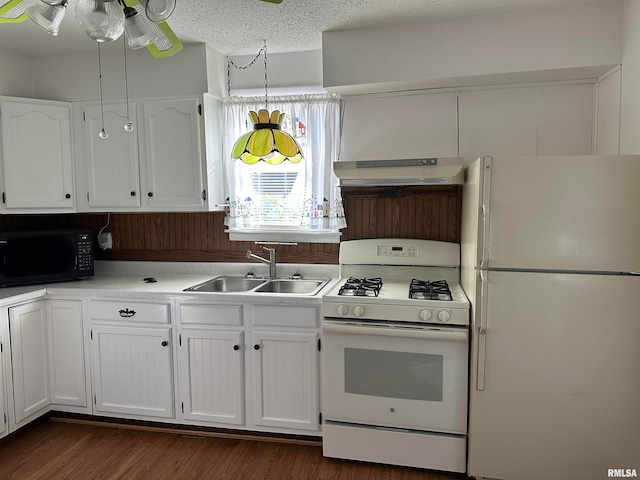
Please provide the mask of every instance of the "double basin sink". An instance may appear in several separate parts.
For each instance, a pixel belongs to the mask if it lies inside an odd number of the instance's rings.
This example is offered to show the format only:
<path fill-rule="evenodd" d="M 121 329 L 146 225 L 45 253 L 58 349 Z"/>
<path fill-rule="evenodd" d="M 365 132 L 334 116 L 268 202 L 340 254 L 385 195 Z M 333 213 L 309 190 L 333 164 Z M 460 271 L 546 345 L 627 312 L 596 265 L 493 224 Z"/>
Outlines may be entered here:
<path fill-rule="evenodd" d="M 265 293 L 309 295 L 315 295 L 329 280 L 324 279 L 282 279 L 250 278 L 238 276 L 220 276 L 187 288 L 183 291 L 206 292 L 240 292 Z"/>

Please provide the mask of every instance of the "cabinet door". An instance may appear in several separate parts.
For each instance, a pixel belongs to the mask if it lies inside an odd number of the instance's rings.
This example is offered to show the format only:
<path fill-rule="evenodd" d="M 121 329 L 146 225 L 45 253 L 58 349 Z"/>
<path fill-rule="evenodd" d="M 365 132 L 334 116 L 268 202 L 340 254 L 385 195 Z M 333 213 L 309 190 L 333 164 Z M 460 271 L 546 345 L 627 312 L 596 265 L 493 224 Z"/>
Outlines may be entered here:
<path fill-rule="evenodd" d="M 2 102 L 0 106 L 2 145 L 4 193 L 5 209 L 18 211 L 69 212 L 74 210 L 75 206 L 70 118 L 71 107 L 67 104 Z"/>
<path fill-rule="evenodd" d="M 106 139 L 98 137 L 103 125 L 100 105 L 87 105 L 84 110 L 84 131 L 83 146 L 89 208 L 103 210 L 110 208 L 140 208 L 140 190 L 138 148 L 138 127 L 136 117 L 135 103 L 131 102 L 129 111 L 134 130 L 130 132 L 125 131 L 124 126 L 127 121 L 127 104 L 108 104 L 104 106 L 104 128 L 108 135 Z"/>
<path fill-rule="evenodd" d="M 201 116 L 199 112 L 199 99 L 172 99 L 147 101 L 143 102 L 145 149 L 144 160 L 146 180 L 146 189 L 143 193 L 146 197 L 146 205 L 151 209 L 164 209 L 183 210 L 204 209 L 204 201 L 201 128 Z"/>
<path fill-rule="evenodd" d="M 5 380 L 8 376 L 5 372 L 5 365 L 10 364 L 10 359 L 8 358 L 9 352 L 9 344 L 4 326 L 0 325 L 0 439 L 9 433 L 7 417 L 6 389 Z M 9 325 L 6 321 L 6 316 L 1 316 L 3 325 Z"/>
<path fill-rule="evenodd" d="M 181 396 L 183 404 L 184 419 L 238 425 L 244 424 L 244 382 L 243 359 L 244 352 L 243 331 L 183 331 L 181 335 L 180 350 L 180 366 Z"/>
<path fill-rule="evenodd" d="M 14 420 L 16 425 L 31 415 L 48 407 L 51 402 L 50 397 L 47 330 L 45 300 L 9 308 L 9 325 L 13 384 Z"/>
<path fill-rule="evenodd" d="M 173 398 L 174 396 L 172 368 L 171 328 L 139 328 L 123 326 L 93 325 L 92 330 L 93 345 L 92 350 L 92 374 L 94 390 L 95 413 L 120 414 L 168 418 L 174 418 Z"/>
<path fill-rule="evenodd" d="M 47 321 L 49 337 L 49 355 L 51 398 L 53 404 L 83 407 L 87 406 L 83 325 L 81 302 L 72 300 L 47 300 Z"/>
<path fill-rule="evenodd" d="M 318 430 L 319 421 L 318 396 L 318 333 L 288 333 L 255 331 L 253 336 L 254 398 L 255 425 L 259 425 L 308 430 Z"/>

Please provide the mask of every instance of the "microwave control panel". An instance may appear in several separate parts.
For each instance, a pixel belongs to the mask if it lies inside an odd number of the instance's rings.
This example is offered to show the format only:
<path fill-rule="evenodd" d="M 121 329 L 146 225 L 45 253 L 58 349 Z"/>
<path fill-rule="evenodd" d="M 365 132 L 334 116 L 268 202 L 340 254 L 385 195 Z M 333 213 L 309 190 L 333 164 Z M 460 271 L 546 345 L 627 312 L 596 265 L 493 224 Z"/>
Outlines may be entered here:
<path fill-rule="evenodd" d="M 91 233 L 78 233 L 76 242 L 77 248 L 77 256 L 78 276 L 91 276 L 94 274 L 93 251 Z"/>

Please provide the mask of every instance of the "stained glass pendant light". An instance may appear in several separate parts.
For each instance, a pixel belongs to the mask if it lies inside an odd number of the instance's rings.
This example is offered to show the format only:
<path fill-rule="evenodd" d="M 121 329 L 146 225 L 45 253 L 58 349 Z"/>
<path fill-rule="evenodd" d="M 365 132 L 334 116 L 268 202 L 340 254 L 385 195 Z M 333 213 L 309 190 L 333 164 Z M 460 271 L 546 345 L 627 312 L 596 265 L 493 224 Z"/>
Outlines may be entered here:
<path fill-rule="evenodd" d="M 250 111 L 249 115 L 254 127 L 253 131 L 244 134 L 237 139 L 233 147 L 231 156 L 233 161 L 239 159 L 247 164 L 254 164 L 261 160 L 269 164 L 279 164 L 286 160 L 296 163 L 302 161 L 303 155 L 301 147 L 293 137 L 281 129 L 281 124 L 285 117 L 279 110 L 275 110 L 269 114 L 268 107 L 267 82 L 267 64 L 266 41 L 264 46 L 250 63 L 243 67 L 237 67 L 230 58 L 228 62 L 227 75 L 227 89 L 230 93 L 229 70 L 231 66 L 242 69 L 250 68 L 260 55 L 264 53 L 265 81 L 265 108 L 258 111 Z"/>
<path fill-rule="evenodd" d="M 269 115 L 268 110 L 262 109 L 257 113 L 250 110 L 249 115 L 254 125 L 254 130 L 243 135 L 235 142 L 232 152 L 232 160 L 239 159 L 248 164 L 254 164 L 261 160 L 271 164 L 279 164 L 286 160 L 296 163 L 300 162 L 303 157 L 302 151 L 297 141 L 286 132 L 280 129 L 285 114 L 275 110 Z"/>

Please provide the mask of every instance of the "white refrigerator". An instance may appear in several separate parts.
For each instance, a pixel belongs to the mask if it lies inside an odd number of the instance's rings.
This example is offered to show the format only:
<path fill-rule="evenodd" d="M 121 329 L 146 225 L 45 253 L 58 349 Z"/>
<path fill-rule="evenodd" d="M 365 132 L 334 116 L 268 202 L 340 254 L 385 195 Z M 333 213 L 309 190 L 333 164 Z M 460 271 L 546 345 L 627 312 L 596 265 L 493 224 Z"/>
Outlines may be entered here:
<path fill-rule="evenodd" d="M 599 480 L 615 476 L 640 476 L 640 260 L 640 156 L 571 156 L 563 157 L 482 157 L 466 168 L 462 210 L 461 277 L 463 287 L 471 302 L 471 328 L 468 472 L 470 476 L 511 480 Z"/>

